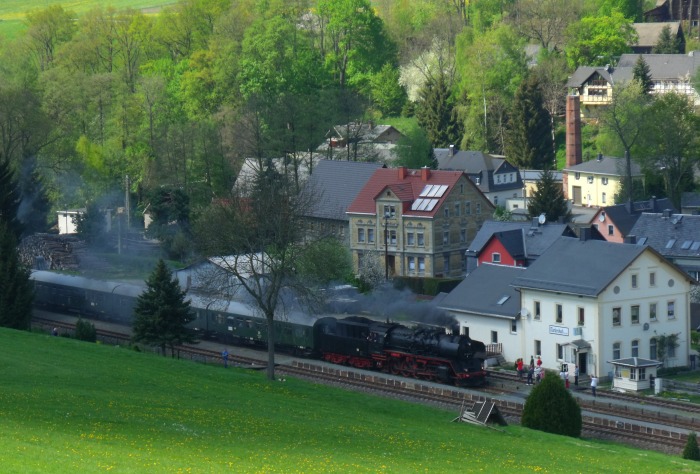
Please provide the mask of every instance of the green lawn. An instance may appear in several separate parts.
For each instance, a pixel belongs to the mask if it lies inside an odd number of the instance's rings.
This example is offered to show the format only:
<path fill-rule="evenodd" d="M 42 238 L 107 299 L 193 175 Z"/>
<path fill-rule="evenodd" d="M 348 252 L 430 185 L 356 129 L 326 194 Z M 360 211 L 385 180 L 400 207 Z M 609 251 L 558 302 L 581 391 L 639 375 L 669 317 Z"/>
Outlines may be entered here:
<path fill-rule="evenodd" d="M 296 380 L 268 382 L 263 373 L 196 364 L 115 347 L 85 343 L 59 337 L 0 329 L 0 468 L 3 473 L 118 472 L 170 473 L 174 472 L 323 473 L 579 472 L 689 472 L 700 468 L 700 464 L 653 452 L 637 451 L 611 444 L 552 436 L 511 426 L 502 431 L 451 422 L 456 413 L 319 386 Z"/>
<path fill-rule="evenodd" d="M 107 1 L 99 0 L 70 0 L 66 1 L 56 0 L 0 0 L 0 37 L 14 38 L 25 30 L 24 20 L 27 11 L 45 8 L 52 5 L 60 5 L 66 10 L 71 10 L 78 14 L 82 14 L 98 6 L 112 6 L 118 9 L 128 8 L 156 10 L 161 7 L 177 2 L 173 0 L 111 0 Z"/>

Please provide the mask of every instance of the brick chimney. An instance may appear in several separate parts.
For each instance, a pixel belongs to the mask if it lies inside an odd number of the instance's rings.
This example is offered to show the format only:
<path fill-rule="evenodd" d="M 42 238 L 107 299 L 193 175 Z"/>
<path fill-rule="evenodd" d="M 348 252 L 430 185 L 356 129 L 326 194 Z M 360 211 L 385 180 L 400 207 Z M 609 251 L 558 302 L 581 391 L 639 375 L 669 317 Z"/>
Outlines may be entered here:
<path fill-rule="evenodd" d="M 580 109 L 580 97 L 576 95 L 568 95 L 566 106 L 566 166 L 569 167 L 582 163 L 582 147 L 581 132 Z"/>
<path fill-rule="evenodd" d="M 407 169 L 405 166 L 401 166 L 397 168 L 398 170 L 398 178 L 399 180 L 403 180 L 406 179 L 407 173 Z"/>
<path fill-rule="evenodd" d="M 430 168 L 428 167 L 422 167 L 421 170 L 421 179 L 423 182 L 427 182 L 429 180 L 430 176 Z"/>

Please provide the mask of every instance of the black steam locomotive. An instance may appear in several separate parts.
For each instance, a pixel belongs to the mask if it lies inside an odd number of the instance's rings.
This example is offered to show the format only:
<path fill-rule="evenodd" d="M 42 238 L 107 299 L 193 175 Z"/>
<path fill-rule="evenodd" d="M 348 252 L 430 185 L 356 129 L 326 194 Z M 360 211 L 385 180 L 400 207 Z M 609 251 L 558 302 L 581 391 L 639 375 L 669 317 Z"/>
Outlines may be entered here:
<path fill-rule="evenodd" d="M 448 334 L 444 328 L 428 327 L 411 328 L 398 324 L 381 322 L 357 316 L 343 318 L 327 317 L 315 318 L 300 312 L 291 312 L 275 322 L 276 346 L 278 350 L 322 359 L 334 363 L 365 369 L 379 370 L 399 375 L 458 385 L 480 385 L 485 383 L 483 364 L 486 355 L 484 344 L 465 335 Z M 145 289 L 138 285 L 102 281 L 35 270 L 32 275 L 35 287 L 35 306 L 85 317 L 131 325 L 136 298 Z M 266 347 L 268 330 L 265 318 L 249 305 L 235 301 L 216 304 L 191 295 L 191 308 L 196 317 L 189 326 L 203 337 L 229 344 L 250 345 Z"/>

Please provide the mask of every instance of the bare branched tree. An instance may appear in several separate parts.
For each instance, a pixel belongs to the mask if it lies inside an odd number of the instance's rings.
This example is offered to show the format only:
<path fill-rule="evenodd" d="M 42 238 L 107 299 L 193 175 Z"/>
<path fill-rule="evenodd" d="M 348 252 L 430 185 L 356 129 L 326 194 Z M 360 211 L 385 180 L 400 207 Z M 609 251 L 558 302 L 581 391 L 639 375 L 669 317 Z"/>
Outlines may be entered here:
<path fill-rule="evenodd" d="M 195 226 L 195 236 L 200 252 L 207 257 L 219 257 L 217 262 L 224 272 L 213 273 L 201 283 L 210 293 L 234 298 L 243 292 L 266 319 L 268 328 L 268 358 L 267 375 L 270 380 L 274 380 L 274 351 L 275 343 L 274 320 L 284 320 L 294 304 L 299 304 L 310 310 L 317 310 L 319 302 L 315 293 L 305 281 L 297 275 L 297 267 L 311 242 L 304 239 L 304 217 L 318 197 L 311 189 L 300 192 L 286 176 L 275 171 L 274 167 L 266 167 L 245 182 L 238 182 L 230 197 L 212 204 L 202 215 Z"/>

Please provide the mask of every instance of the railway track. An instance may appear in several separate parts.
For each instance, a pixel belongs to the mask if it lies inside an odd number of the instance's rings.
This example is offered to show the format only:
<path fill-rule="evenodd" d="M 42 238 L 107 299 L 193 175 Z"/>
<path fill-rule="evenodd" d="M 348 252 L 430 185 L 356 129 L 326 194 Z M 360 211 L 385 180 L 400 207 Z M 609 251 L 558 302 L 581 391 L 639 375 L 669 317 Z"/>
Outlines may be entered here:
<path fill-rule="evenodd" d="M 346 388 L 419 403 L 423 403 L 458 412 L 465 406 L 489 399 L 497 403 L 499 411 L 509 421 L 519 423 L 522 414 L 523 404 L 500 400 L 495 397 L 514 392 L 508 385 L 519 382 L 515 376 L 490 374 L 496 384 L 479 388 L 479 393 L 445 385 L 427 384 L 419 380 L 390 377 L 382 373 L 356 371 L 351 368 L 322 366 L 312 362 L 303 361 L 276 367 L 276 373 L 299 377 L 319 383 L 331 384 Z M 621 414 L 619 408 L 603 401 L 583 402 L 579 399 L 582 409 L 594 412 L 594 416 L 583 416 L 583 436 L 593 438 L 612 440 L 646 449 L 651 449 L 671 454 L 678 454 L 684 447 L 687 435 L 673 429 L 680 428 L 700 431 L 700 421 L 693 416 L 689 421 L 682 417 L 668 419 L 664 414 L 647 409 L 628 408 Z M 192 346 L 179 346 L 177 350 L 177 357 L 204 363 L 220 364 L 220 352 Z M 131 339 L 128 334 L 96 328 L 97 339 L 106 344 L 129 344 Z M 266 369 L 266 363 L 259 359 L 233 354 L 229 360 L 231 365 L 259 370 Z M 65 332 L 72 333 L 75 329 L 75 324 L 34 317 L 33 324 L 49 332 L 54 326 Z M 615 421 L 598 415 L 614 416 L 667 425 L 668 429 L 659 430 L 646 428 L 632 423 Z M 673 402 L 664 401 L 659 406 L 678 408 Z M 689 413 L 696 413 L 699 408 L 694 406 Z M 638 397 L 633 403 L 639 404 Z M 493 398 L 483 394 L 492 394 Z"/>

